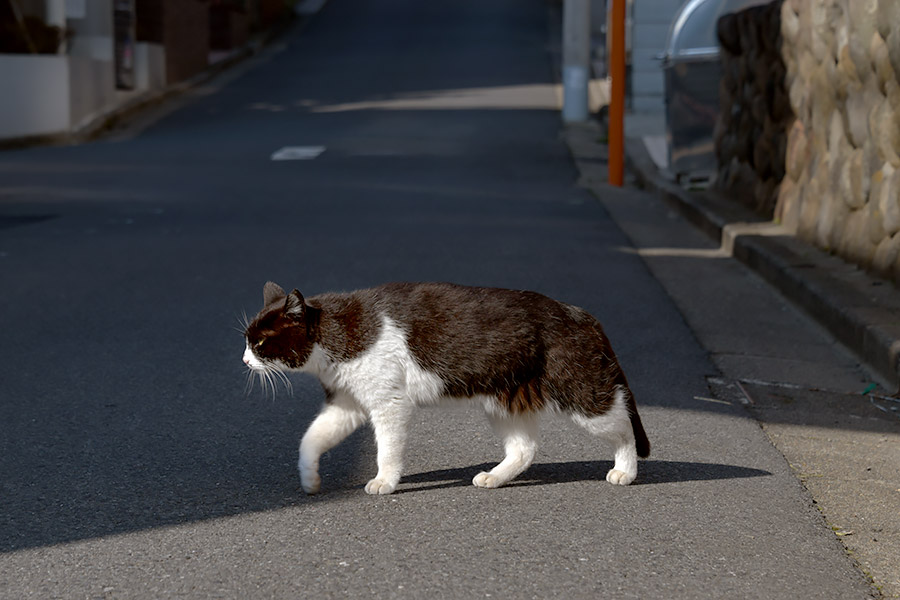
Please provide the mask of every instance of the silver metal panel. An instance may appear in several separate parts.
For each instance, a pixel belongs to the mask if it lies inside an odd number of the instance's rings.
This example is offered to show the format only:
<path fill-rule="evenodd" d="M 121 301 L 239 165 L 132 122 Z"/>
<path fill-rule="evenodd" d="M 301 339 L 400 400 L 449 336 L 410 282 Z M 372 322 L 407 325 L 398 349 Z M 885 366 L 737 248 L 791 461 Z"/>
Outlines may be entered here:
<path fill-rule="evenodd" d="M 677 13 L 670 28 L 664 52 L 661 56 L 665 82 L 666 134 L 669 151 L 669 170 L 679 178 L 683 176 L 704 177 L 711 175 L 716 169 L 713 134 L 719 110 L 719 82 L 721 74 L 717 36 L 717 22 L 721 16 L 757 5 L 767 4 L 772 0 L 688 0 Z"/>
<path fill-rule="evenodd" d="M 665 55 L 669 58 L 701 54 L 712 54 L 718 51 L 717 30 L 717 21 L 723 15 L 740 11 L 753 6 L 768 4 L 773 0 L 688 0 L 679 10 L 670 27 L 665 48 Z"/>
<path fill-rule="evenodd" d="M 717 169 L 714 151 L 713 133 L 719 110 L 718 82 L 721 77 L 721 69 L 717 54 L 713 59 L 683 60 L 665 69 L 666 104 L 666 135 L 669 151 L 669 170 L 678 177 L 689 175 L 696 177 L 708 177 Z"/>

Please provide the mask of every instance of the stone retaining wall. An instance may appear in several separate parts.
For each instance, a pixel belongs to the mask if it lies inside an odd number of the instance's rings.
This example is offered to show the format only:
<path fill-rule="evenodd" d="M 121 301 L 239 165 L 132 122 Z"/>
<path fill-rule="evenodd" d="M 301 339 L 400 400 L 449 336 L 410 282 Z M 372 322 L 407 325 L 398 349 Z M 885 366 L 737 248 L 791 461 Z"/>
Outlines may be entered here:
<path fill-rule="evenodd" d="M 796 119 L 789 130 L 785 166 L 786 174 L 779 190 L 775 216 L 804 239 L 900 283 L 900 78 L 900 0 L 785 0 L 781 8 L 782 55 L 786 68 L 786 85 Z"/>
<path fill-rule="evenodd" d="M 714 137 L 718 168 L 716 187 L 739 199 L 767 217 L 773 216 L 778 194 L 778 187 L 785 175 L 786 133 L 794 118 L 785 84 L 786 69 L 781 57 L 781 36 L 780 32 L 781 0 L 769 4 L 722 16 L 717 25 L 722 72 L 719 90 L 720 110 Z"/>

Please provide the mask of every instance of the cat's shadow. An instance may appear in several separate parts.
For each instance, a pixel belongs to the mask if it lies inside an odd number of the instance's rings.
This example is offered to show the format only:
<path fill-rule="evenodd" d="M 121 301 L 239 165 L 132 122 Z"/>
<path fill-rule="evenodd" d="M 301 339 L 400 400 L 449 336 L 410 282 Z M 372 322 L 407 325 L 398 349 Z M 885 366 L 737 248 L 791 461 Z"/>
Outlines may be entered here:
<path fill-rule="evenodd" d="M 644 485 L 771 476 L 769 471 L 740 466 L 710 463 L 656 460 L 640 461 L 638 477 L 631 485 Z M 535 463 L 524 473 L 508 484 L 508 487 L 542 485 L 590 481 L 605 481 L 606 472 L 613 467 L 612 461 L 570 461 L 554 463 Z M 491 470 L 495 463 L 485 463 L 462 468 L 444 469 L 406 475 L 401 479 L 400 486 L 395 493 L 405 493 L 472 485 L 472 479 L 478 472 Z"/>

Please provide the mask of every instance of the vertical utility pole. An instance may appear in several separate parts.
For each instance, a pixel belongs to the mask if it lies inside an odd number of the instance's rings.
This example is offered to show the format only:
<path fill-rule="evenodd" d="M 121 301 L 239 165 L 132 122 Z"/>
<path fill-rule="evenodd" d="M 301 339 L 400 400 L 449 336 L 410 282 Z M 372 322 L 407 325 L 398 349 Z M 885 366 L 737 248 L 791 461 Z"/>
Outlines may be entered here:
<path fill-rule="evenodd" d="M 590 78 L 590 0 L 564 0 L 563 13 L 563 67 L 562 71 L 563 81 L 563 103 L 562 118 L 565 123 L 585 122 L 589 116 L 588 93 L 588 85 Z"/>
<path fill-rule="evenodd" d="M 611 36 L 611 43 L 609 63 L 609 70 L 611 81 L 609 116 L 609 157 L 608 161 L 609 183 L 616 186 L 622 186 L 624 182 L 624 119 L 625 97 L 625 44 L 626 0 L 611 0 L 610 22 L 608 26 L 608 31 Z"/>

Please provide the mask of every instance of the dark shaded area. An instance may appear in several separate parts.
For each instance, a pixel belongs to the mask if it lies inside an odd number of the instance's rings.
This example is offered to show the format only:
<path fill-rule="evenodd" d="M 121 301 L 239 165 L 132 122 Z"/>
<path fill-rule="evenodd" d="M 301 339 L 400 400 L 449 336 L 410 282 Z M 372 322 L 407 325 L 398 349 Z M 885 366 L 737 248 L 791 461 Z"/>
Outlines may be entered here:
<path fill-rule="evenodd" d="M 3 508 L 0 512 L 0 552 L 277 508 L 295 505 L 309 500 L 300 489 L 296 468 L 296 448 L 302 425 L 310 419 L 322 399 L 317 386 L 298 385 L 294 398 L 280 391 L 277 400 L 267 399 L 258 391 L 249 397 L 240 397 L 241 379 L 235 372 L 233 392 L 216 404 L 204 400 L 203 392 L 189 392 L 192 383 L 176 377 L 155 396 L 119 394 L 93 385 L 87 394 L 84 382 L 73 378 L 69 392 L 58 391 L 54 399 L 30 395 L 31 402 L 14 404 L 6 397 L 0 409 L 4 432 L 0 465 Z M 354 460 L 358 454 L 362 431 L 331 452 L 327 465 L 323 466 L 323 477 L 348 483 L 324 498 L 352 490 Z"/>
<path fill-rule="evenodd" d="M 748 408 L 766 422 L 872 432 L 900 436 L 900 398 L 881 396 L 877 394 L 848 394 L 823 390 L 791 388 L 792 387 L 744 383 L 743 386 L 753 403 Z"/>
<path fill-rule="evenodd" d="M 717 35 L 721 48 L 722 79 L 719 85 L 720 108 L 715 135 L 715 151 L 718 164 L 717 188 L 729 197 L 736 198 L 766 218 L 773 218 L 778 196 L 779 186 L 784 177 L 788 129 L 795 120 L 786 83 L 787 70 L 781 55 L 781 9 L 783 2 L 779 0 L 763 6 L 756 6 L 721 17 L 717 24 Z"/>
<path fill-rule="evenodd" d="M 65 36 L 59 27 L 46 25 L 41 18 L 21 12 L 20 8 L 9 0 L 0 0 L 0 53 L 23 54 L 55 54 L 63 40 Z"/>
<path fill-rule="evenodd" d="M 56 217 L 56 215 L 22 215 L 10 216 L 0 215 L 0 229 L 4 229 L 9 228 L 36 223 L 39 223 Z"/>
<path fill-rule="evenodd" d="M 639 462 L 638 477 L 631 485 L 644 485 L 771 476 L 770 472 L 758 469 L 731 465 L 674 461 L 646 460 Z M 507 486 L 529 486 L 591 481 L 595 481 L 610 485 L 605 480 L 606 474 L 613 466 L 613 461 L 570 461 L 566 462 L 533 464 L 527 471 L 511 482 Z M 407 475 L 401 479 L 400 486 L 395 493 L 419 492 L 428 490 L 472 485 L 472 477 L 483 471 L 489 471 L 496 463 L 484 463 L 473 467 L 447 469 Z M 404 484 L 414 484 L 416 487 L 405 487 Z"/>

